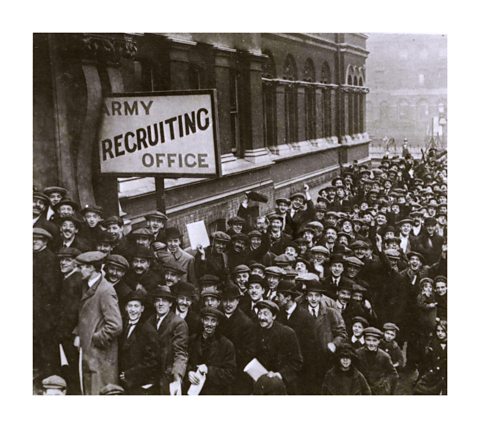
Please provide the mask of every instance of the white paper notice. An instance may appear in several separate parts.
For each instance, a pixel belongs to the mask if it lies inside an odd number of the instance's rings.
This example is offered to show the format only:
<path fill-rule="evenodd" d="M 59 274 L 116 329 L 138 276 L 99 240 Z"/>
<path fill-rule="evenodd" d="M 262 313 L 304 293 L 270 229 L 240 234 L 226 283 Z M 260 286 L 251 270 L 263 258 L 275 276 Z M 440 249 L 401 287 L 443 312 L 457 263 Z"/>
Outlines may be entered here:
<path fill-rule="evenodd" d="M 206 248 L 210 246 L 209 236 L 208 235 L 204 221 L 204 220 L 192 223 L 186 225 L 191 247 L 193 249 L 197 249 L 198 245 L 202 245 L 203 248 Z"/>
<path fill-rule="evenodd" d="M 247 373 L 255 382 L 262 376 L 268 373 L 268 372 L 264 366 L 255 358 L 254 358 L 246 365 L 243 371 Z"/>
<path fill-rule="evenodd" d="M 192 383 L 187 393 L 187 395 L 199 395 L 202 389 L 206 379 L 206 377 L 203 373 L 202 375 L 197 369 L 196 375 L 200 378 L 200 381 L 198 385 L 193 385 Z"/>

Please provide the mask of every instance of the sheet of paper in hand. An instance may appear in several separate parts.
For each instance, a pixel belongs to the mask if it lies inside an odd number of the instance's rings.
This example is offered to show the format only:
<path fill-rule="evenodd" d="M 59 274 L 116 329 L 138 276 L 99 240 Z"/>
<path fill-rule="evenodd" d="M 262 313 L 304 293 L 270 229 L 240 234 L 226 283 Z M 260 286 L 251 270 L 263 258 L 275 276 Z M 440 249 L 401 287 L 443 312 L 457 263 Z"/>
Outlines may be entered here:
<path fill-rule="evenodd" d="M 204 220 L 192 223 L 186 225 L 191 247 L 192 249 L 196 249 L 200 244 L 204 249 L 210 246 L 209 236 L 208 235 L 204 221 Z"/>
<path fill-rule="evenodd" d="M 268 373 L 268 372 L 264 366 L 255 358 L 254 358 L 246 365 L 243 371 L 249 375 L 255 382 L 263 375 Z"/>

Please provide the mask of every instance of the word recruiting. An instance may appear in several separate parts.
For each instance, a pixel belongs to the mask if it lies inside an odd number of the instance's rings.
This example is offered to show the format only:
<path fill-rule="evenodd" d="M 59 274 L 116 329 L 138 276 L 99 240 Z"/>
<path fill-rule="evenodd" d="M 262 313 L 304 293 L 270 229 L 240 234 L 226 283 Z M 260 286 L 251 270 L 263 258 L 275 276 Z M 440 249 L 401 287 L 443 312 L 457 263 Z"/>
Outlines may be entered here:
<path fill-rule="evenodd" d="M 154 93 L 150 95 L 118 95 L 105 98 L 102 111 L 103 115 L 99 136 L 99 155 L 101 172 L 122 175 L 162 175 L 166 177 L 195 176 L 211 177 L 218 174 L 214 109 L 214 98 L 210 91 L 205 93 Z"/>

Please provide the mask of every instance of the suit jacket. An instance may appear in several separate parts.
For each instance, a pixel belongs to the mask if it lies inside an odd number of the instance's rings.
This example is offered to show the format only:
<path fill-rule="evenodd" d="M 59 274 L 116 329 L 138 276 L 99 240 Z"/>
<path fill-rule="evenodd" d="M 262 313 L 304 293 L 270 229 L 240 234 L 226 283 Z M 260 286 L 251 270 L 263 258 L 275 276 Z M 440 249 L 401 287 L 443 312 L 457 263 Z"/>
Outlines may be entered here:
<path fill-rule="evenodd" d="M 32 226 L 38 228 L 42 228 L 48 231 L 52 235 L 53 239 L 49 242 L 48 247 L 53 250 L 57 248 L 59 244 L 60 240 L 60 234 L 58 226 L 52 221 L 47 220 L 43 213 Z"/>
<path fill-rule="evenodd" d="M 141 275 L 136 274 L 134 270 L 131 268 L 123 278 L 123 280 L 128 286 L 131 290 L 136 290 L 137 284 L 141 284 L 145 289 L 149 293 L 157 286 L 161 283 L 161 279 L 157 272 L 153 271 L 151 268 L 145 272 Z"/>
<path fill-rule="evenodd" d="M 332 367 L 326 374 L 322 386 L 322 395 L 371 395 L 371 390 L 366 379 L 360 371 L 353 366 L 348 372 L 344 372 L 337 367 Z"/>
<path fill-rule="evenodd" d="M 280 255 L 283 254 L 287 245 L 292 242 L 292 237 L 286 233 L 282 232 L 279 239 L 273 241 L 270 234 L 268 236 L 270 251 L 276 255 Z"/>
<path fill-rule="evenodd" d="M 303 359 L 295 332 L 289 327 L 285 326 L 275 320 L 272 326 L 269 330 L 256 325 L 256 347 L 255 356 L 266 369 L 273 372 L 279 372 L 287 389 L 288 394 L 295 394 L 298 388 L 297 383 L 299 374 L 302 368 L 303 363 Z"/>
<path fill-rule="evenodd" d="M 316 347 L 319 353 L 328 355 L 329 351 L 327 345 L 331 342 L 337 346 L 347 338 L 345 323 L 342 317 L 338 311 L 328 306 L 322 301 L 320 301 L 318 316 L 315 320 L 315 325 L 314 323 Z"/>
<path fill-rule="evenodd" d="M 84 252 L 91 251 L 93 247 L 91 245 L 87 240 L 82 238 L 78 236 L 75 236 L 74 240 L 72 242 L 69 247 L 70 248 L 75 248 L 77 249 L 83 253 Z M 60 240 L 58 248 L 59 249 L 63 248 L 63 242 L 61 237 Z"/>
<path fill-rule="evenodd" d="M 123 332 L 120 339 L 119 354 L 119 371 L 125 373 L 125 386 L 127 391 L 148 384 L 154 384 L 159 377 L 158 370 L 159 356 L 160 352 L 156 329 L 150 324 L 144 322 L 140 319 L 128 338 L 129 326 L 127 321 L 125 322 Z"/>
<path fill-rule="evenodd" d="M 168 388 L 170 383 L 174 380 L 173 377 L 177 375 L 183 378 L 186 370 L 188 358 L 188 327 L 186 322 L 175 314 L 171 309 L 163 320 L 157 331 L 157 320 L 156 315 L 149 318 L 146 322 L 150 324 L 157 332 L 157 338 L 160 351 L 159 358 L 159 380 L 161 393 L 168 394 Z"/>
<path fill-rule="evenodd" d="M 236 365 L 234 346 L 231 341 L 219 334 L 216 334 L 212 337 L 206 340 L 199 334 L 195 334 L 190 338 L 189 347 L 189 356 L 188 371 L 196 371 L 198 365 L 205 364 L 208 370 L 205 383 L 200 394 L 203 395 L 226 395 L 230 394 L 232 384 L 235 377 Z"/>
<path fill-rule="evenodd" d="M 64 340 L 73 342 L 74 337 L 72 333 L 78 323 L 78 314 L 82 293 L 82 289 L 83 281 L 80 272 L 76 271 L 66 278 L 63 278 L 60 290 L 59 307 L 59 312 L 57 328 L 60 342 Z"/>
<path fill-rule="evenodd" d="M 337 298 L 336 294 L 340 284 L 342 286 L 347 283 L 351 282 L 351 280 L 345 275 L 340 275 L 339 285 L 337 286 L 333 281 L 333 277 L 330 273 L 322 280 L 322 284 L 325 291 L 327 295 L 331 298 L 335 300 Z"/>

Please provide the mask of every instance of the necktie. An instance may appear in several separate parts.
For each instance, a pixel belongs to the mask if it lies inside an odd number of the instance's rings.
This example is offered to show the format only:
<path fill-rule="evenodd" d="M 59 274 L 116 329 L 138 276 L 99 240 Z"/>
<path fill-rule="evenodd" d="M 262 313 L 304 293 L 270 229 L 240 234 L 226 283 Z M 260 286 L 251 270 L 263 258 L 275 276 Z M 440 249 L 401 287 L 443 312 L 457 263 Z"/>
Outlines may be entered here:
<path fill-rule="evenodd" d="M 128 339 L 133 331 L 134 328 L 137 324 L 137 322 L 134 323 L 130 322 L 129 321 L 128 328 L 127 339 Z"/>
<path fill-rule="evenodd" d="M 311 311 L 312 316 L 315 318 L 317 318 L 317 313 L 316 308 L 312 308 Z"/>

